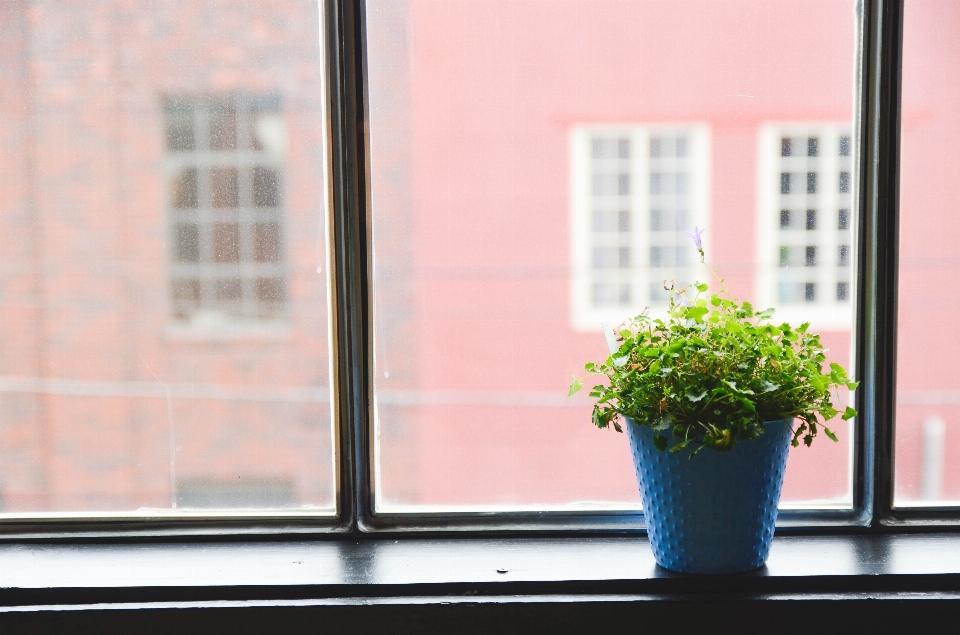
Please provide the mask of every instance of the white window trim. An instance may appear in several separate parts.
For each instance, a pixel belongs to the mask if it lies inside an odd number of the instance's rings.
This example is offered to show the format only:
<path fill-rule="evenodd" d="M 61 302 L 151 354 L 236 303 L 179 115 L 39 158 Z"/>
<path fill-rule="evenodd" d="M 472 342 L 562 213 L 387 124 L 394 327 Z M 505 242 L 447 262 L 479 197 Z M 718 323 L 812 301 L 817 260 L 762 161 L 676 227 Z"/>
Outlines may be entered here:
<path fill-rule="evenodd" d="M 856 187 L 855 170 L 851 169 L 851 188 L 848 219 L 850 242 L 849 266 L 851 277 L 848 286 L 848 299 L 844 304 L 817 301 L 808 306 L 799 304 L 780 304 L 778 291 L 780 234 L 779 220 L 780 204 L 780 140 L 784 134 L 803 135 L 814 129 L 835 140 L 842 135 L 851 135 L 851 122 L 797 121 L 764 122 L 758 129 L 757 164 L 757 217 L 755 294 L 757 308 L 776 308 L 774 321 L 795 324 L 809 322 L 813 332 L 826 332 L 851 331 L 853 327 L 853 312 L 856 302 L 854 279 L 856 256 Z M 820 213 L 823 222 L 837 223 L 834 215 L 840 207 L 837 163 L 839 159 L 833 152 L 820 155 L 828 167 L 821 171 L 831 176 L 817 187 L 821 193 L 820 209 L 831 213 Z M 829 250 L 820 257 L 834 258 L 835 244 L 827 243 Z M 856 148 L 851 147 L 851 156 L 856 157 Z"/>
<path fill-rule="evenodd" d="M 639 298 L 626 306 L 600 308 L 593 306 L 591 295 L 592 246 L 591 163 L 591 137 L 598 132 L 628 136 L 634 148 L 648 148 L 651 134 L 682 131 L 689 135 L 692 172 L 690 186 L 690 225 L 709 230 L 711 193 L 710 172 L 711 158 L 710 127 L 702 122 L 582 124 L 572 127 L 569 137 L 570 175 L 570 246 L 573 271 L 570 277 L 571 323 L 574 330 L 584 332 L 600 331 L 603 323 L 618 323 L 641 312 L 650 302 Z M 649 277 L 649 265 L 640 265 L 649 259 L 649 221 L 650 205 L 649 152 L 631 152 L 632 174 L 646 177 L 633 179 L 630 195 L 633 210 L 641 210 L 641 218 L 634 221 L 631 245 L 636 258 L 633 270 L 641 269 L 640 275 Z M 651 306 L 651 313 L 665 315 L 666 308 L 665 304 Z M 703 239 L 704 249 L 709 249 L 709 231 Z M 706 282 L 708 272 L 704 269 L 699 278 Z M 687 271 L 699 266 L 692 259 Z M 695 258 L 691 243 L 691 259 Z"/>

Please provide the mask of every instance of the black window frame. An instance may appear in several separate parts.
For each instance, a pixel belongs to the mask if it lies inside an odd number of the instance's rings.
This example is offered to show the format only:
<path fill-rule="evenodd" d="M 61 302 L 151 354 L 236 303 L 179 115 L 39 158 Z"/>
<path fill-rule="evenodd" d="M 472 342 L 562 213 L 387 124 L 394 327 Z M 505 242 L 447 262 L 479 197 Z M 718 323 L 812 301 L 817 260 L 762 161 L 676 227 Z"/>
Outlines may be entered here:
<path fill-rule="evenodd" d="M 405 535 L 488 536 L 492 534 L 571 536 L 644 532 L 643 513 L 634 511 L 542 512 L 377 513 L 375 503 L 372 421 L 372 360 L 369 129 L 364 0 L 322 0 L 322 32 L 326 64 L 326 100 L 328 200 L 333 414 L 336 423 L 337 515 L 332 517 L 278 514 L 270 518 L 223 514 L 185 518 L 127 517 L 112 519 L 92 516 L 6 519 L 0 524 L 1 539 L 98 538 L 193 536 L 222 540 L 234 536 L 340 535 L 352 538 Z M 875 532 L 907 527 L 946 529 L 960 525 L 960 507 L 893 507 L 900 105 L 903 0 L 862 0 L 857 4 L 859 55 L 855 63 L 856 93 L 855 142 L 860 151 L 854 174 L 857 189 L 859 222 L 857 275 L 852 285 L 857 295 L 854 373 L 862 382 L 855 399 L 860 414 L 854 424 L 853 509 L 781 510 L 777 533 L 829 534 Z"/>

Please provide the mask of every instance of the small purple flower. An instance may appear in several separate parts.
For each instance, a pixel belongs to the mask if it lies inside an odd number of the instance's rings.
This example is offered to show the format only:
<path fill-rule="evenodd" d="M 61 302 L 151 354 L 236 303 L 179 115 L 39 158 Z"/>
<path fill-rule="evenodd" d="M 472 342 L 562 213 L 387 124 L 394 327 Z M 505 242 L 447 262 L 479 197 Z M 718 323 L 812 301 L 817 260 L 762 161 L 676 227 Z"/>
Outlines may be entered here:
<path fill-rule="evenodd" d="M 697 249 L 702 251 L 702 241 L 701 237 L 705 230 L 700 229 L 699 227 L 695 226 L 692 232 L 686 232 L 686 235 L 692 238 L 694 242 Z"/>
<path fill-rule="evenodd" d="M 687 299 L 683 293 L 677 294 L 678 304 L 684 307 L 690 307 L 692 306 L 688 299 Z"/>

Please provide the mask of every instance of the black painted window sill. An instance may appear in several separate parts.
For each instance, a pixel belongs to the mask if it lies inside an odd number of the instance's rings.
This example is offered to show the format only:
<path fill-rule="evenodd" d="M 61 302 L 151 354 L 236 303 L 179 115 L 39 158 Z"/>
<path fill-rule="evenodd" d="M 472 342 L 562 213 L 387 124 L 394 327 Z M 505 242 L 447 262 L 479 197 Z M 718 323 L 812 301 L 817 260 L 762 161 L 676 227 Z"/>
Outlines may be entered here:
<path fill-rule="evenodd" d="M 950 596 L 960 594 L 960 533 L 821 536 L 777 536 L 766 566 L 759 571 L 731 576 L 693 576 L 672 573 L 656 566 L 645 536 L 588 538 L 389 539 L 259 542 L 104 544 L 0 544 L 0 604 L 5 612 L 25 607 L 130 603 L 281 602 L 394 603 L 502 602 L 515 598 L 574 596 L 582 600 L 605 596 L 630 597 L 707 596 L 711 595 L 819 597 L 917 593 Z"/>

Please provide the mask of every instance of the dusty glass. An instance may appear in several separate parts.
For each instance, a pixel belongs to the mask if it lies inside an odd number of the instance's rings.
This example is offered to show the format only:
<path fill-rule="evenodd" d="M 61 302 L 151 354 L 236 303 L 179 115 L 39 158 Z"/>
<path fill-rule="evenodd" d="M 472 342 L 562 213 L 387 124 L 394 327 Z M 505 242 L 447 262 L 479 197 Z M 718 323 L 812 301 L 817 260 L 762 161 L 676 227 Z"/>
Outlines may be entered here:
<path fill-rule="evenodd" d="M 852 0 L 777 2 L 537 0 L 371 0 L 366 4 L 372 201 L 374 382 L 377 510 L 397 512 L 448 509 L 634 509 L 640 502 L 625 436 L 593 429 L 586 397 L 565 398 L 571 375 L 582 375 L 583 363 L 606 356 L 601 323 L 665 307 L 664 279 L 680 285 L 707 278 L 684 232 L 704 227 L 707 255 L 737 297 L 777 308 L 778 316 L 798 324 L 809 320 L 831 350 L 831 360 L 850 366 L 856 230 L 853 113 L 857 18 Z M 850 507 L 852 428 L 837 421 L 838 445 L 821 438 L 814 448 L 792 451 L 783 504 Z"/>
<path fill-rule="evenodd" d="M 960 170 L 957 155 L 960 138 L 960 87 L 952 78 L 960 64 L 960 48 L 956 35 L 960 26 L 960 5 L 950 2 L 906 0 L 904 11 L 901 133 L 899 261 L 895 469 L 895 505 L 957 504 L 960 499 L 960 464 L 952 459 L 960 449 L 960 375 L 956 362 L 960 347 L 955 326 L 960 313 L 960 288 L 956 285 L 960 266 L 956 246 L 960 231 L 956 213 L 960 199 L 955 183 Z"/>
<path fill-rule="evenodd" d="M 335 485 L 331 419 L 325 236 L 323 232 L 323 96 L 317 0 L 147 0 L 80 3 L 41 0 L 0 4 L 0 266 L 0 511 L 8 515 L 120 513 L 158 515 L 230 512 L 333 513 Z"/>

